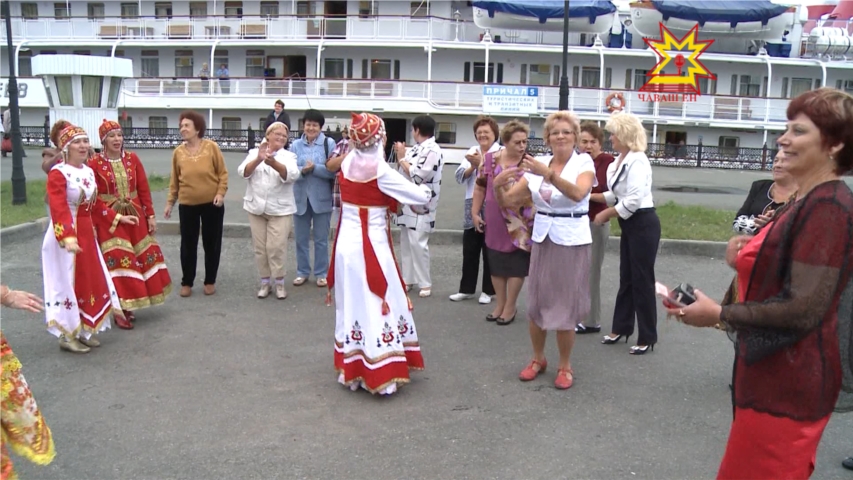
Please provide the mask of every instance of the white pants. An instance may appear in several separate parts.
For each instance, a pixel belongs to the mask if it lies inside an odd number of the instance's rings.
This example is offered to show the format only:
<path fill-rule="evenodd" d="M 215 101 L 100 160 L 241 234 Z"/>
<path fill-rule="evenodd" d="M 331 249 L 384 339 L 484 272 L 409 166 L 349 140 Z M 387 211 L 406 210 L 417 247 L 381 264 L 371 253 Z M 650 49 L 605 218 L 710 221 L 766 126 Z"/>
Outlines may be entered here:
<path fill-rule="evenodd" d="M 420 289 L 431 288 L 429 247 L 428 246 L 430 232 L 413 230 L 405 227 L 401 227 L 400 232 L 402 264 L 402 271 L 403 279 L 406 285 L 418 285 Z"/>

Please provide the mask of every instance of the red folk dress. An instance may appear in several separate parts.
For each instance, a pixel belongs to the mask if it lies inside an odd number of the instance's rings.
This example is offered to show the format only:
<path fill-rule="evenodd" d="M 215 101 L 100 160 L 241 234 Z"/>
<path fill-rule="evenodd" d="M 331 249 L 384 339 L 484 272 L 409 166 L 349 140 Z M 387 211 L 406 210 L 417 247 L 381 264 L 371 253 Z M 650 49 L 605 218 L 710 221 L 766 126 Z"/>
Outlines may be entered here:
<path fill-rule="evenodd" d="M 45 314 L 48 332 L 58 337 L 64 335 L 70 338 L 82 337 L 88 339 L 91 335 L 110 328 L 109 315 L 124 317 L 112 279 L 108 271 L 96 239 L 95 224 L 107 231 L 113 231 L 119 226 L 119 218 L 116 213 L 102 204 L 97 198 L 97 187 L 94 173 L 87 165 L 73 166 L 66 163 L 61 163 L 53 166 L 48 175 L 47 189 L 51 220 L 42 245 L 42 263 L 44 283 Z M 81 251 L 75 254 L 65 251 L 64 244 L 70 238 L 75 238 Z"/>
<path fill-rule="evenodd" d="M 839 310 L 840 298 L 853 273 L 853 194 L 842 180 L 819 185 L 802 199 L 781 209 L 773 223 L 764 228 L 740 251 L 736 263 L 738 275 L 738 303 L 724 306 L 721 319 L 737 336 L 733 389 L 734 416 L 725 454 L 718 473 L 718 479 L 760 479 L 809 478 L 814 470 L 817 447 L 838 399 L 842 384 L 842 361 L 839 332 L 850 331 L 850 316 Z"/>
<path fill-rule="evenodd" d="M 135 153 L 125 151 L 120 159 L 110 160 L 102 153 L 89 160 L 89 165 L 95 173 L 99 200 L 110 209 L 123 215 L 133 215 L 139 218 L 139 225 L 120 224 L 113 232 L 104 225 L 97 225 L 98 240 L 108 269 L 112 277 L 123 310 L 132 311 L 163 303 L 172 289 L 171 280 L 162 251 L 154 237 L 149 234 L 148 218 L 155 214 L 146 173 L 141 162 Z"/>

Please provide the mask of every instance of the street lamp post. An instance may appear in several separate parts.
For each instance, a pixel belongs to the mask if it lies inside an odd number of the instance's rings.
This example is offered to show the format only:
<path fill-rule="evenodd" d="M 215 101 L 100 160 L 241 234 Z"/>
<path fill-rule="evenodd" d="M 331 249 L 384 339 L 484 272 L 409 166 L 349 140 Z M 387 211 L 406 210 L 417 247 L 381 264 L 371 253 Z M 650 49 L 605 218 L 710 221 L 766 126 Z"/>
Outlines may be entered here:
<path fill-rule="evenodd" d="M 7 44 L 7 54 L 9 65 L 9 73 L 7 89 L 7 95 L 9 99 L 9 110 L 11 117 L 11 127 L 9 133 L 12 145 L 12 173 L 11 177 L 12 189 L 12 205 L 26 204 L 27 200 L 26 189 L 26 179 L 23 167 L 23 149 L 20 128 L 20 122 L 18 96 L 18 88 L 16 76 L 14 49 L 13 48 L 10 12 L 10 2 L 7 0 L 0 2 L 0 9 L 5 20 Z"/>
<path fill-rule="evenodd" d="M 569 15 L 570 1 L 566 0 L 564 6 L 564 14 L 563 18 L 564 22 L 563 31 L 562 69 L 559 88 L 559 110 L 564 111 L 568 110 L 569 100 L 569 90 L 567 68 L 568 70 L 568 49 L 569 27 Z"/>

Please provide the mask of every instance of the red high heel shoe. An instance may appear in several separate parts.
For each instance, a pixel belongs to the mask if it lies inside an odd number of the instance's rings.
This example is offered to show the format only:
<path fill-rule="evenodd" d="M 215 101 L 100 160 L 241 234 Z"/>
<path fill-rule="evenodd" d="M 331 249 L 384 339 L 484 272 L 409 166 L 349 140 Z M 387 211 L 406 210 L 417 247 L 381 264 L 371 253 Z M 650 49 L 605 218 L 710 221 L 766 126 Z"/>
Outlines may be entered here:
<path fill-rule="evenodd" d="M 570 388 L 573 384 L 573 370 L 570 368 L 559 368 L 554 384 L 556 389 L 566 389 Z"/>

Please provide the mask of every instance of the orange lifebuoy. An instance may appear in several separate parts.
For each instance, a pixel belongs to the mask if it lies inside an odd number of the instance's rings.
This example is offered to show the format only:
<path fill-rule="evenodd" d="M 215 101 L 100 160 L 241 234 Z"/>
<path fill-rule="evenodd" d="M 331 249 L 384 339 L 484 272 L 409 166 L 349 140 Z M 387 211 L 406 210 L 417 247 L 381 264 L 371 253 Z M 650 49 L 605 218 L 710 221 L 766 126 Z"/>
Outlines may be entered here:
<path fill-rule="evenodd" d="M 623 110 L 625 102 L 622 94 L 617 92 L 613 92 L 606 98 L 605 103 L 608 110 L 612 113 L 619 112 Z"/>

